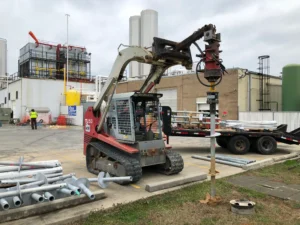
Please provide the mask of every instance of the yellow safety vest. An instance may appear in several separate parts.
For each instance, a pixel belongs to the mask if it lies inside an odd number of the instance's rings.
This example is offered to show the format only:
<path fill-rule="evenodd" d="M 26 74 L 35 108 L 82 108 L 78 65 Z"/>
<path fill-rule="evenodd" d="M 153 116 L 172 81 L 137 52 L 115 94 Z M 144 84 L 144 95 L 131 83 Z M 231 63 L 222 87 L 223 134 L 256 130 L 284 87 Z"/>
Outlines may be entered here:
<path fill-rule="evenodd" d="M 33 119 L 38 117 L 38 116 L 37 112 L 30 112 L 30 118 Z"/>

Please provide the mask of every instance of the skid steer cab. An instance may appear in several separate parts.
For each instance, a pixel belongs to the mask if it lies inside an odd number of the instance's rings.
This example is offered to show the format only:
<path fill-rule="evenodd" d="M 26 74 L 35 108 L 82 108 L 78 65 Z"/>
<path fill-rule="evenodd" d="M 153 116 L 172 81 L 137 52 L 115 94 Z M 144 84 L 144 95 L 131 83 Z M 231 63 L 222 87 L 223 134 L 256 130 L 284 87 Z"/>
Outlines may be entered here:
<path fill-rule="evenodd" d="M 87 161 L 87 167 L 90 172 L 97 174 L 101 171 L 106 171 L 116 176 L 132 176 L 134 181 L 139 180 L 142 175 L 142 167 L 156 165 L 159 170 L 166 174 L 170 174 L 179 173 L 183 168 L 183 162 L 182 158 L 178 153 L 172 152 L 166 149 L 162 133 L 162 124 L 159 99 L 163 94 L 147 93 L 135 93 L 116 94 L 114 95 L 109 107 L 105 122 L 100 133 L 97 132 L 97 127 L 102 115 L 96 113 L 91 106 L 85 114 L 85 122 L 84 151 Z"/>

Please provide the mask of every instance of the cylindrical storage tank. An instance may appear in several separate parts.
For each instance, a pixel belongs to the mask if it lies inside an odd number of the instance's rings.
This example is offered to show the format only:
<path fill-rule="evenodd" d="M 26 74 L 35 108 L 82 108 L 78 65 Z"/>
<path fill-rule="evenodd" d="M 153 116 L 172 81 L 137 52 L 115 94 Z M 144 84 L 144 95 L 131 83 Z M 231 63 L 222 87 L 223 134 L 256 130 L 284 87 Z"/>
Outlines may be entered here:
<path fill-rule="evenodd" d="M 6 39 L 4 39 L 0 38 L 0 76 L 4 76 L 7 75 L 7 43 Z"/>
<path fill-rule="evenodd" d="M 285 111 L 300 111 L 300 64 L 291 64 L 283 67 L 282 89 L 282 105 L 283 103 L 282 110 Z"/>
<path fill-rule="evenodd" d="M 80 92 L 79 92 L 75 90 L 68 90 L 66 93 L 66 105 L 69 106 L 76 106 L 80 105 Z"/>
<path fill-rule="evenodd" d="M 157 37 L 158 35 L 158 15 L 157 11 L 147 9 L 149 10 L 143 10 L 141 13 L 141 46 L 144 47 L 151 47 L 153 42 L 153 37 Z M 141 64 L 141 75 L 148 75 L 150 71 L 151 66 L 147 64 Z"/>
<path fill-rule="evenodd" d="M 129 20 L 129 44 L 133 46 L 141 46 L 140 36 L 141 28 L 141 17 L 139 16 L 131 16 Z M 129 78 L 136 77 L 140 75 L 140 63 L 136 62 L 131 62 L 129 66 Z"/>

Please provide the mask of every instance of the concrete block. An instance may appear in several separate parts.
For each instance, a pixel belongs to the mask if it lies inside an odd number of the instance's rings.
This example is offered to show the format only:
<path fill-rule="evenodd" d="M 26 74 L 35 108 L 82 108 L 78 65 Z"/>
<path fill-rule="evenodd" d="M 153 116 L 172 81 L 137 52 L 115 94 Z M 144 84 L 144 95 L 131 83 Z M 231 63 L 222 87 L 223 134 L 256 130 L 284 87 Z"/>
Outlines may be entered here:
<path fill-rule="evenodd" d="M 65 208 L 74 206 L 85 203 L 92 202 L 86 195 L 83 194 L 79 196 L 73 196 L 56 200 L 52 202 L 46 202 L 28 206 L 18 208 L 0 212 L 0 219 L 1 223 L 20 219 L 31 216 L 35 216 L 37 215 L 46 213 Z M 99 190 L 99 191 L 94 192 L 95 196 L 95 200 L 99 200 L 105 198 L 106 196 L 103 190 Z"/>
<path fill-rule="evenodd" d="M 193 182 L 200 181 L 207 179 L 207 174 L 205 173 L 200 173 L 202 174 L 194 175 L 190 175 L 182 177 L 180 177 L 180 176 L 174 179 L 167 180 L 154 183 L 150 184 L 147 184 L 145 190 L 149 192 L 153 192 L 165 189 L 170 188 L 181 185 Z"/>
<path fill-rule="evenodd" d="M 266 159 L 262 160 L 252 163 L 248 164 L 243 166 L 242 169 L 247 170 L 259 169 L 260 168 L 274 164 L 274 162 L 273 158 L 269 158 L 271 159 Z"/>
<path fill-rule="evenodd" d="M 276 162 L 285 160 L 294 158 L 299 156 L 300 153 L 291 153 L 289 154 L 277 157 L 275 157 L 273 158 L 274 162 Z"/>

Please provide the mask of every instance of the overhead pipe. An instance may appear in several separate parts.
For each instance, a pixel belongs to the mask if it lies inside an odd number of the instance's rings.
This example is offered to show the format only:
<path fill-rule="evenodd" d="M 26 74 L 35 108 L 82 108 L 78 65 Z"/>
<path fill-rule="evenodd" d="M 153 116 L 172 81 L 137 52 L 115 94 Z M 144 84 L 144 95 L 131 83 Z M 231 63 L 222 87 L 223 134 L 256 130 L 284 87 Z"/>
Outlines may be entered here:
<path fill-rule="evenodd" d="M 32 31 L 29 31 L 29 35 L 34 39 L 36 44 L 37 44 L 38 47 L 40 43 L 39 42 L 35 35 L 34 35 Z"/>
<path fill-rule="evenodd" d="M 62 48 L 68 48 L 65 46 L 61 46 L 61 44 L 58 44 L 57 46 L 55 45 L 45 43 L 39 42 L 39 41 L 36 37 L 32 31 L 29 31 L 29 34 L 34 40 L 37 45 L 37 48 L 41 43 L 41 45 L 45 45 L 48 46 L 52 48 L 53 47 L 57 47 L 59 45 L 61 49 Z M 72 48 L 79 48 L 83 51 L 84 51 L 87 49 L 84 47 L 69 45 L 69 49 L 70 47 L 72 51 Z"/>

